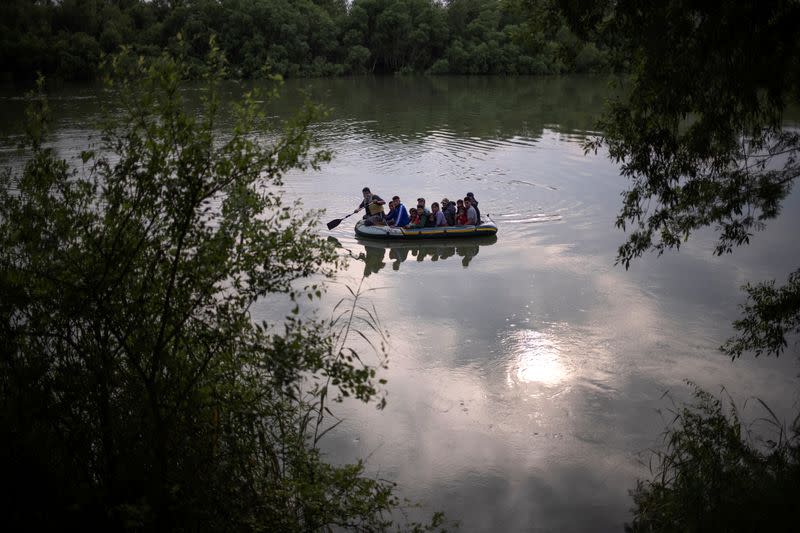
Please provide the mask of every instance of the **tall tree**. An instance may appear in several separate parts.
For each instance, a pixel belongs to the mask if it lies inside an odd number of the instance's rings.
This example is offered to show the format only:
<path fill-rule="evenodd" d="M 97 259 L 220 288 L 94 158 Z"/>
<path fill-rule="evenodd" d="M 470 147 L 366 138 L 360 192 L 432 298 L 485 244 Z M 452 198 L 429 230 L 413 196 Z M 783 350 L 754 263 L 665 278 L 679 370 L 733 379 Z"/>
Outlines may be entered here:
<path fill-rule="evenodd" d="M 800 175 L 800 132 L 783 127 L 784 109 L 800 92 L 800 4 L 787 0 L 765 2 L 730 0 L 709 3 L 690 0 L 662 0 L 643 6 L 631 0 L 604 3 L 605 13 L 594 6 L 591 11 L 576 9 L 569 0 L 561 1 L 574 29 L 585 34 L 599 24 L 611 26 L 613 32 L 624 37 L 620 44 L 632 62 L 632 75 L 627 96 L 613 104 L 601 122 L 603 135 L 588 145 L 593 151 L 605 146 L 631 182 L 616 223 L 631 233 L 618 252 L 618 261 L 628 267 L 633 259 L 646 252 L 676 249 L 698 228 L 712 226 L 717 232 L 716 254 L 730 253 L 737 246 L 748 243 L 755 232 L 780 213 L 781 203 Z M 788 285 L 778 289 L 771 283 L 748 287 L 749 299 L 744 318 L 734 324 L 740 334 L 724 346 L 734 358 L 746 351 L 779 355 L 788 343 L 787 337 L 800 328 L 800 270 L 791 275 Z"/>
<path fill-rule="evenodd" d="M 714 252 L 722 255 L 745 243 L 780 213 L 782 203 L 800 176 L 800 131 L 784 127 L 783 115 L 787 105 L 800 95 L 800 4 L 790 0 L 758 1 L 723 0 L 709 3 L 692 0 L 660 0 L 644 3 L 629 0 L 610 0 L 587 7 L 573 0 L 556 0 L 574 30 L 584 36 L 603 31 L 613 33 L 632 70 L 625 97 L 612 104 L 599 125 L 602 135 L 588 144 L 589 151 L 605 147 L 632 184 L 625 194 L 616 225 L 630 231 L 626 242 L 619 248 L 617 260 L 626 267 L 643 254 L 677 249 L 699 228 L 712 227 L 718 236 Z M 800 476 L 800 414 L 787 429 L 768 408 L 765 418 L 775 428 L 775 439 L 753 444 L 735 409 L 726 412 L 722 402 L 698 389 L 695 403 L 678 410 L 664 437 L 664 449 L 656 453 L 652 480 L 640 481 L 634 491 L 633 531 L 745 531 L 779 529 L 795 521 Z M 733 324 L 738 333 L 721 348 L 733 358 L 746 353 L 779 355 L 792 344 L 800 330 L 800 270 L 796 270 L 783 287 L 772 281 L 746 286 L 748 296 L 741 319 Z"/>

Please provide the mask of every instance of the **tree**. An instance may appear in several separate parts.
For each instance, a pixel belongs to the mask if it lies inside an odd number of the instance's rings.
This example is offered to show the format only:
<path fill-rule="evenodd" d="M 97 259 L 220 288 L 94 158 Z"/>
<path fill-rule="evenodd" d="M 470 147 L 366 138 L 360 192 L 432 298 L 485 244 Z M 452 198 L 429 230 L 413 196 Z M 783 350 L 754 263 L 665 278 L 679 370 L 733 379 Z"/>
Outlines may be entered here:
<path fill-rule="evenodd" d="M 44 145 L 46 100 L 40 99 L 28 122 L 30 142 L 24 170 L 6 169 L 0 176 L 0 429 L 0 496 L 5 524 L 12 529 L 260 530 L 305 531 L 334 527 L 373 531 L 388 527 L 397 502 L 391 483 L 366 477 L 362 464 L 333 467 L 322 460 L 316 443 L 330 426 L 326 415 L 330 401 L 348 395 L 367 402 L 378 399 L 376 368 L 363 363 L 347 341 L 357 302 L 331 322 L 292 315 L 279 324 L 255 323 L 249 309 L 262 297 L 317 298 L 323 287 L 304 278 L 334 275 L 338 263 L 333 248 L 313 231 L 318 215 L 284 203 L 279 189 L 288 170 L 316 168 L 331 155 L 314 148 L 307 127 L 320 110 L 308 105 L 271 143 L 253 135 L 266 121 L 253 93 L 234 109 L 238 125 L 220 137 L 214 126 L 220 111 L 216 91 L 222 60 L 212 45 L 210 73 L 200 116 L 188 111 L 180 89 L 182 67 L 166 55 L 151 63 L 124 53 L 113 60 L 111 82 L 121 104 L 121 114 L 103 129 L 101 145 L 84 151 L 76 169 Z"/>
<path fill-rule="evenodd" d="M 610 157 L 621 165 L 622 174 L 631 180 L 631 188 L 623 194 L 623 206 L 616 225 L 632 231 L 618 252 L 618 261 L 626 266 L 645 252 L 678 249 L 698 227 L 714 226 L 719 237 L 714 253 L 722 255 L 745 243 L 780 212 L 781 204 L 800 174 L 800 132 L 783 129 L 782 116 L 787 103 L 800 94 L 800 42 L 793 37 L 800 31 L 800 5 L 790 1 L 756 2 L 724 1 L 711 4 L 679 0 L 663 0 L 643 8 L 634 2 L 608 2 L 608 23 L 616 34 L 624 35 L 625 54 L 635 62 L 627 97 L 614 103 L 600 124 L 603 134 L 588 145 L 591 150 L 607 147 Z M 733 358 L 747 350 L 778 355 L 787 345 L 787 336 L 800 330 L 800 270 L 791 275 L 790 283 L 779 290 L 769 283 L 747 288 L 751 302 L 745 306 L 746 317 L 735 324 L 740 335 L 724 346 Z M 593 12 L 583 17 L 572 11 L 572 26 L 585 32 L 585 19 L 592 19 Z"/>
<path fill-rule="evenodd" d="M 186 47 L 196 68 L 201 71 L 209 35 L 217 35 L 231 67 L 230 75 L 237 78 L 264 77 L 268 71 L 287 76 L 332 76 L 344 74 L 412 72 L 494 74 L 527 74 L 608 69 L 606 35 L 592 35 L 589 42 L 581 42 L 567 28 L 553 0 L 356 0 L 157 0 L 67 0 L 56 2 L 31 2 L 27 0 L 6 0 L 0 3 L 0 57 L 3 67 L 0 77 L 34 79 L 37 71 L 71 80 L 97 77 L 100 52 L 114 53 L 122 46 L 129 46 L 142 55 L 156 58 L 165 48 L 178 54 L 180 46 Z M 363 50 L 369 50 L 370 57 L 362 62 Z M 526 8 L 531 8 L 535 15 L 528 18 Z"/>
<path fill-rule="evenodd" d="M 660 253 L 680 247 L 695 230 L 711 225 L 717 233 L 716 254 L 730 253 L 780 214 L 781 204 L 800 175 L 800 133 L 783 127 L 782 116 L 787 104 L 800 95 L 800 5 L 790 1 L 759 2 L 725 0 L 711 4 L 687 0 L 661 0 L 644 5 L 629 0 L 597 3 L 587 10 L 572 0 L 558 1 L 573 30 L 585 37 L 605 30 L 620 37 L 618 42 L 633 69 L 626 96 L 612 104 L 598 127 L 604 133 L 586 145 L 589 151 L 604 147 L 630 182 L 616 226 L 631 230 L 616 259 L 628 269 L 632 261 L 649 251 Z M 779 528 L 793 521 L 800 482 L 800 415 L 787 430 L 764 405 L 779 437 L 754 444 L 735 412 L 725 412 L 720 401 L 698 389 L 696 404 L 679 409 L 665 435 L 665 450 L 655 454 L 654 479 L 639 483 L 632 493 L 635 505 L 632 531 L 748 531 Z M 748 296 L 743 317 L 733 324 L 738 333 L 721 347 L 733 359 L 746 352 L 779 356 L 800 330 L 800 270 L 790 274 L 788 284 L 778 288 L 773 281 L 745 286 Z"/>

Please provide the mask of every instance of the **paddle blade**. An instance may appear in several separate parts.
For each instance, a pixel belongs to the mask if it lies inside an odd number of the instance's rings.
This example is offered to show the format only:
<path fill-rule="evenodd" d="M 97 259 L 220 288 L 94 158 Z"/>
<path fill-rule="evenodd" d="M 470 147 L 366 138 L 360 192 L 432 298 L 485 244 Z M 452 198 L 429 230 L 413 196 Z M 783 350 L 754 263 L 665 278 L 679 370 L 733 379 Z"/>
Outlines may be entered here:
<path fill-rule="evenodd" d="M 329 230 L 333 229 L 339 225 L 341 223 L 342 219 L 334 219 L 327 223 L 327 227 Z"/>

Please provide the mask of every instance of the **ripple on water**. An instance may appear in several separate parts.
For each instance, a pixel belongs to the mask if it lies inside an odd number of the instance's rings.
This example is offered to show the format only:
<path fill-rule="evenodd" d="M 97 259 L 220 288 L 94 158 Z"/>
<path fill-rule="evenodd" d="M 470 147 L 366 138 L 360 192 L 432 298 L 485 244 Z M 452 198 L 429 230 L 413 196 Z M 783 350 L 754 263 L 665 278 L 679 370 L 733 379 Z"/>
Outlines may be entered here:
<path fill-rule="evenodd" d="M 563 346 L 562 339 L 555 333 L 530 329 L 522 329 L 514 331 L 510 331 L 505 338 L 501 340 L 502 352 L 506 354 L 506 377 L 509 387 L 528 386 L 532 385 L 547 390 L 548 388 L 550 393 L 569 378 L 574 369 L 567 358 Z"/>
<path fill-rule="evenodd" d="M 463 175 L 465 170 L 471 166 L 470 161 L 479 163 L 484 161 L 499 150 L 507 147 L 526 148 L 535 144 L 539 140 L 521 136 L 501 137 L 481 137 L 467 136 L 446 127 L 440 127 L 416 134 L 400 133 L 384 130 L 376 131 L 374 121 L 364 122 L 337 120 L 329 123 L 327 130 L 321 138 L 327 142 L 341 146 L 348 152 L 348 157 L 374 165 L 381 170 L 388 170 L 402 166 L 408 167 L 410 162 L 418 162 L 420 158 L 432 156 L 442 161 L 433 168 L 446 168 L 449 173 Z"/>
<path fill-rule="evenodd" d="M 468 190 L 475 191 L 481 202 L 481 211 L 498 223 L 500 238 L 503 242 L 522 242 L 526 239 L 552 233 L 552 226 L 566 223 L 576 227 L 588 227 L 596 216 L 596 207 L 581 194 L 586 188 L 585 161 L 581 149 L 566 150 L 565 133 L 547 129 L 535 137 L 520 135 L 491 137 L 468 135 L 444 124 L 413 134 L 393 130 L 391 126 L 373 121 L 338 119 L 325 123 L 318 132 L 323 145 L 334 152 L 334 161 L 322 169 L 322 179 L 317 173 L 300 173 L 287 182 L 287 188 L 310 208 L 324 194 L 324 203 L 329 213 L 322 222 L 350 213 L 359 196 L 353 193 L 365 184 L 373 185 L 373 189 L 385 198 L 398 193 L 407 200 L 419 196 L 436 197 L 440 194 L 455 199 Z M 328 234 L 339 238 L 352 235 L 354 217 Z"/>

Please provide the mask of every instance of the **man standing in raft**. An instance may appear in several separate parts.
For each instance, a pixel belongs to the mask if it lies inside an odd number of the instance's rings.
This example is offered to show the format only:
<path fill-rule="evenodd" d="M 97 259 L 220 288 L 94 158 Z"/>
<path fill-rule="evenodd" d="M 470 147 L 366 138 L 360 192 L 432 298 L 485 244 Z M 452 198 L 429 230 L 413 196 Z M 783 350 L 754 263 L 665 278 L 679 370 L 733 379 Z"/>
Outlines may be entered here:
<path fill-rule="evenodd" d="M 377 195 L 372 194 L 369 188 L 365 187 L 362 191 L 364 197 L 361 203 L 353 213 L 356 213 L 363 208 L 366 208 L 366 212 L 363 218 L 365 219 L 365 225 L 384 224 L 384 215 L 383 206 L 386 202 Z"/>

